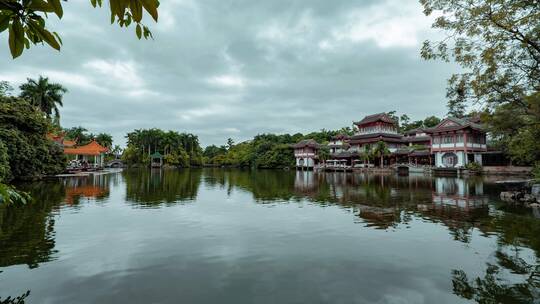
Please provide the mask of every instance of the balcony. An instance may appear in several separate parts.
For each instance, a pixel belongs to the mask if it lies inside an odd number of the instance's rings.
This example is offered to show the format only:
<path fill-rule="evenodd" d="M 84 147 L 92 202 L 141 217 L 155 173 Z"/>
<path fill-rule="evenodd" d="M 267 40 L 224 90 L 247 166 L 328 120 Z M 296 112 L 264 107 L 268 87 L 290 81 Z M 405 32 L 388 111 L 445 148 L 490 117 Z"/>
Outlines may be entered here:
<path fill-rule="evenodd" d="M 313 158 L 317 155 L 314 153 L 296 153 L 293 155 L 297 158 Z"/>

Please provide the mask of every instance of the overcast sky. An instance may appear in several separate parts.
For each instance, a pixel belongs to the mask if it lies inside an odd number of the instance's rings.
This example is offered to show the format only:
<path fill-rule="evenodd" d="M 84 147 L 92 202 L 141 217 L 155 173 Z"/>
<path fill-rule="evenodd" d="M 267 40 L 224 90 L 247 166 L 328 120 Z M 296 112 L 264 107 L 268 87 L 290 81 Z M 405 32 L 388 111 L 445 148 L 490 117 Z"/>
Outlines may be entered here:
<path fill-rule="evenodd" d="M 455 66 L 443 63 L 422 61 L 419 54 L 421 42 L 441 34 L 431 29 L 431 19 L 424 16 L 417 0 L 362 0 L 356 1 L 334 0 L 272 0 L 264 1 L 242 0 L 161 0 L 159 24 L 147 20 L 156 40 L 140 41 L 135 38 L 133 26 L 126 30 L 109 24 L 108 8 L 92 9 L 88 1 L 78 0 L 65 3 L 64 18 L 58 23 L 52 15 L 50 28 L 61 33 L 64 44 L 61 53 L 40 45 L 26 52 L 14 61 L 9 55 L 6 32 L 0 35 L 0 80 L 9 80 L 16 87 L 27 78 L 44 75 L 68 88 L 61 113 L 63 127 L 82 125 L 94 133 L 105 132 L 113 134 L 116 143 L 125 144 L 125 133 L 137 128 L 162 128 L 198 134 L 203 145 L 224 143 L 229 136 L 238 142 L 264 132 L 291 133 L 341 128 L 369 114 L 394 110 L 416 119 L 431 115 L 443 116 L 446 112 L 445 85 Z"/>

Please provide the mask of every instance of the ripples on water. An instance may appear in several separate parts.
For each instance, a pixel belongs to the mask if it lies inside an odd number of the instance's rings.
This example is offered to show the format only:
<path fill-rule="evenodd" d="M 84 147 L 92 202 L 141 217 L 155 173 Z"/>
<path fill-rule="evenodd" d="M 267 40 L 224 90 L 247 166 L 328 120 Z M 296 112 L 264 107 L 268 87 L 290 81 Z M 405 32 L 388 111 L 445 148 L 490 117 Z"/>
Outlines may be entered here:
<path fill-rule="evenodd" d="M 509 208 L 498 201 L 498 186 L 492 181 L 482 178 L 459 179 L 418 176 L 405 177 L 338 173 L 317 174 L 312 172 L 207 169 L 173 171 L 137 170 L 108 175 L 41 182 L 22 186 L 31 192 L 37 202 L 23 207 L 0 207 L 0 303 L 10 297 L 20 297 L 20 303 L 315 303 L 534 303 L 540 300 L 540 284 L 538 255 L 540 251 L 540 221 L 528 210 Z"/>

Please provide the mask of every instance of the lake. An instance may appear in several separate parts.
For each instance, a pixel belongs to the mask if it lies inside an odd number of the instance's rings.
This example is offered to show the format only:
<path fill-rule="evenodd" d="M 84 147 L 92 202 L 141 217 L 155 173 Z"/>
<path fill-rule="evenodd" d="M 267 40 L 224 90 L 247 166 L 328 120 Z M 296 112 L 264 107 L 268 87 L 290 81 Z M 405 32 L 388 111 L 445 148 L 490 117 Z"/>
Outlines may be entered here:
<path fill-rule="evenodd" d="M 20 186 L 35 197 L 35 203 L 19 207 L 0 207 L 0 304 L 8 297 L 21 297 L 25 303 L 357 303 L 540 303 L 540 221 L 536 212 L 507 206 L 498 199 L 500 187 L 494 180 L 479 177 L 466 179 L 422 176 L 368 175 L 357 173 L 322 173 L 290 171 L 219 169 L 193 169 L 189 170 L 128 170 L 108 175 L 45 181 Z"/>

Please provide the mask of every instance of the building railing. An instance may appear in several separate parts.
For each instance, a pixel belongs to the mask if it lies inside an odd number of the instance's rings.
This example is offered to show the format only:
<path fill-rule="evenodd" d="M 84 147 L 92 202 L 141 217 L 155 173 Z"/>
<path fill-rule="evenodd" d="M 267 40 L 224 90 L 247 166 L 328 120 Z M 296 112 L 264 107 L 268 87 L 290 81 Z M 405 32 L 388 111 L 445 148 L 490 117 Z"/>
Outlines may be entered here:
<path fill-rule="evenodd" d="M 294 156 L 297 157 L 313 157 L 317 154 L 313 153 L 295 153 Z"/>

